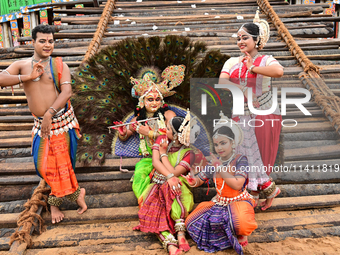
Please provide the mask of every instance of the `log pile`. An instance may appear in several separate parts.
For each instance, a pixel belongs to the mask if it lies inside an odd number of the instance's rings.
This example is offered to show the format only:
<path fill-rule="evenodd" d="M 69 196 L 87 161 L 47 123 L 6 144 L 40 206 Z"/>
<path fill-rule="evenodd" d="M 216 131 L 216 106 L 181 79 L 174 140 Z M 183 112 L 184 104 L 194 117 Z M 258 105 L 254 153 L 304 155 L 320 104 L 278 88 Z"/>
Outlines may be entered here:
<path fill-rule="evenodd" d="M 328 234 L 340 235 L 340 180 L 339 175 L 340 137 L 317 103 L 313 101 L 303 104 L 313 116 L 305 116 L 296 106 L 288 105 L 287 114 L 284 118 L 289 125 L 289 119 L 295 119 L 299 124 L 295 127 L 283 127 L 281 136 L 284 161 L 283 171 L 274 172 L 272 176 L 281 189 L 281 193 L 267 213 L 257 212 L 256 216 L 259 227 L 248 240 L 252 242 L 265 242 L 282 240 L 289 236 L 300 237 L 321 237 Z M 88 196 L 86 201 L 90 209 L 82 216 L 77 215 L 75 205 L 66 202 L 62 205 L 66 218 L 60 226 L 51 226 L 46 211 L 42 215 L 47 224 L 47 232 L 32 239 L 32 245 L 25 254 L 35 254 L 39 252 L 52 253 L 66 251 L 80 254 L 135 250 L 137 245 L 147 249 L 161 250 L 157 238 L 153 235 L 132 231 L 132 227 L 137 225 L 137 202 L 133 194 L 130 181 L 137 159 L 124 159 L 123 164 L 130 171 L 126 173 L 119 172 L 119 159 L 112 157 L 102 166 L 92 165 L 88 167 L 77 165 L 76 173 L 81 186 L 86 188 Z M 211 49 L 219 49 L 224 53 L 234 56 L 240 55 L 233 36 L 242 23 L 251 22 L 258 5 L 256 0 L 238 1 L 234 0 L 178 1 L 147 1 L 142 2 L 128 1 L 115 1 L 115 7 L 101 39 L 99 49 L 128 37 L 177 34 L 190 36 L 194 40 L 204 40 Z M 39 182 L 30 153 L 32 118 L 28 110 L 25 97 L 22 89 L 15 89 L 15 97 L 11 96 L 11 90 L 0 90 L 0 250 L 10 250 L 9 239 L 15 228 L 18 215 L 23 209 L 24 202 L 31 197 Z M 334 35 L 334 22 L 340 18 L 322 14 L 323 10 L 329 6 L 324 4 L 306 5 L 289 5 L 283 0 L 273 0 L 269 2 L 280 19 L 308 58 L 319 67 L 323 81 L 334 95 L 340 95 L 339 83 L 340 79 L 340 39 L 325 39 Z M 57 28 L 54 56 L 62 56 L 72 69 L 81 63 L 95 33 L 106 2 L 100 1 L 99 7 L 71 8 L 71 3 L 67 3 L 68 9 L 55 9 L 54 12 L 67 15 L 58 18 L 64 23 L 68 23 Z M 263 12 L 261 18 L 267 18 L 271 28 L 271 38 L 262 52 L 275 56 L 285 68 L 284 79 L 273 79 L 273 85 L 279 89 L 283 87 L 306 87 L 300 80 L 299 75 L 303 70 L 298 61 L 290 52 L 285 41 L 281 40 L 274 24 Z M 18 58 L 30 57 L 33 51 L 31 46 L 23 45 L 16 48 L 0 49 L 0 69 L 4 69 Z M 194 190 L 195 203 L 210 199 L 214 194 L 213 188 L 206 197 L 207 186 Z M 84 0 L 85 5 L 90 5 L 93 0 Z M 290 97 L 300 97 L 302 94 L 294 93 Z M 20 38 L 21 42 L 31 38 Z M 57 231 L 58 235 L 50 236 Z"/>

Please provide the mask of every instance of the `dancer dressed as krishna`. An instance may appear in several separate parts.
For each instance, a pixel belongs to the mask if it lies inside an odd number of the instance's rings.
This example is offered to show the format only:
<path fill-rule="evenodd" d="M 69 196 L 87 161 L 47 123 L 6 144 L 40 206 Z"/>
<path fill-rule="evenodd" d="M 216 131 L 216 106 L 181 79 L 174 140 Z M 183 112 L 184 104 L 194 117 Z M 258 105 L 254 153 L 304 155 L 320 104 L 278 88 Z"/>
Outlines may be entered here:
<path fill-rule="evenodd" d="M 186 173 L 190 168 L 190 162 L 201 161 L 202 155 L 195 157 L 190 152 L 190 148 L 179 142 L 178 135 L 184 131 L 179 130 L 182 124 L 189 125 L 188 121 L 184 121 L 186 110 L 190 105 L 190 78 L 196 77 L 217 78 L 225 61 L 229 58 L 218 51 L 210 51 L 206 53 L 206 45 L 201 42 L 192 42 L 189 38 L 178 36 L 168 36 L 164 38 L 156 37 L 131 39 L 127 39 L 103 49 L 77 70 L 74 77 L 74 88 L 77 95 L 73 100 L 73 104 L 82 128 L 83 137 L 78 148 L 78 159 L 86 164 L 95 161 L 104 162 L 106 155 L 111 153 L 121 157 L 143 157 L 135 166 L 132 188 L 140 206 L 140 225 L 136 228 L 142 231 L 157 233 L 164 247 L 171 254 L 178 254 L 190 248 L 185 238 L 185 232 L 184 217 L 192 210 L 193 200 L 190 190 L 186 186 L 185 179 L 180 180 L 180 173 Z M 162 217 L 153 220 L 154 226 L 145 227 L 142 216 L 147 210 L 150 196 L 152 201 L 161 206 Z M 209 140 L 209 135 L 205 132 L 196 132 L 195 145 L 206 155 L 210 153 Z M 167 194 L 172 202 L 166 206 L 158 199 L 156 193 L 161 200 L 161 194 Z M 177 232 L 181 232 L 180 243 L 172 235 Z M 108 127 L 115 123 L 115 129 L 112 134 L 108 132 Z M 165 143 L 168 139 L 174 142 L 167 149 Z M 156 192 L 149 191 L 151 186 L 158 187 Z M 198 129 L 204 130 L 204 126 L 198 121 Z M 172 204 L 176 204 L 177 208 L 173 211 Z M 167 224 L 159 224 L 165 219 Z"/>

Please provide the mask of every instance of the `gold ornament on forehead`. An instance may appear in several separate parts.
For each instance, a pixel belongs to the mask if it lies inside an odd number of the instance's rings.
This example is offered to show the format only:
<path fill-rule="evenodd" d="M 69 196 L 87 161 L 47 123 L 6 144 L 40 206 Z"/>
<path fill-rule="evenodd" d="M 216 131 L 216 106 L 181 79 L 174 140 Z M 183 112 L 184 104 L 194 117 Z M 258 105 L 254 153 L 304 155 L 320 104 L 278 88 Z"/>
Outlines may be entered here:
<path fill-rule="evenodd" d="M 139 102 L 138 106 L 142 108 L 144 105 L 144 98 L 151 92 L 159 94 L 162 100 L 162 103 L 164 103 L 163 98 L 170 96 L 176 93 L 173 89 L 178 86 L 183 82 L 185 74 L 184 75 L 185 69 L 184 65 L 177 65 L 167 67 L 162 73 L 161 77 L 164 81 L 158 82 L 158 81 L 157 75 L 153 75 L 152 73 L 146 72 L 141 79 L 136 79 L 132 77 L 130 78 L 133 86 L 132 91 L 132 96 L 139 98 Z"/>

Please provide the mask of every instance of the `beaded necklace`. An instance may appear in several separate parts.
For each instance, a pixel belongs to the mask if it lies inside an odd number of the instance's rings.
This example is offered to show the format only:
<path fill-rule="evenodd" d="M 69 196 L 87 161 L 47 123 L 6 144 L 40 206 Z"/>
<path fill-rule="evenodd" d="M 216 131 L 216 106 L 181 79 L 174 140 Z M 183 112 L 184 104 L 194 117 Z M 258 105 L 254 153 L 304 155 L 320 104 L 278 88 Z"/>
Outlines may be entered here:
<path fill-rule="evenodd" d="M 241 62 L 239 69 L 239 73 L 238 77 L 240 82 L 240 85 L 243 87 L 247 86 L 247 82 L 249 70 L 247 69 L 245 76 L 245 80 L 243 82 L 241 77 L 241 73 L 243 66 L 243 62 Z M 253 59 L 253 63 L 254 63 L 256 59 L 261 55 L 257 54 L 256 54 Z"/>

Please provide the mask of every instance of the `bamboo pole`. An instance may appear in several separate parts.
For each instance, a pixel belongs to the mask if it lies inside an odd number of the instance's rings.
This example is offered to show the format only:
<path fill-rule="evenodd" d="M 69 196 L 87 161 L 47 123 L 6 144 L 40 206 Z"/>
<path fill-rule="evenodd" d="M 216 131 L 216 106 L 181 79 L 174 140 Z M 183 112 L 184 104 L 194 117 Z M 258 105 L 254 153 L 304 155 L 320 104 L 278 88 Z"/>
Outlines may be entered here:
<path fill-rule="evenodd" d="M 99 22 L 97 30 L 93 38 L 85 55 L 83 62 L 87 61 L 90 58 L 99 50 L 100 44 L 106 28 L 111 16 L 113 9 L 115 9 L 115 0 L 108 0 L 105 7 L 102 15 Z"/>

